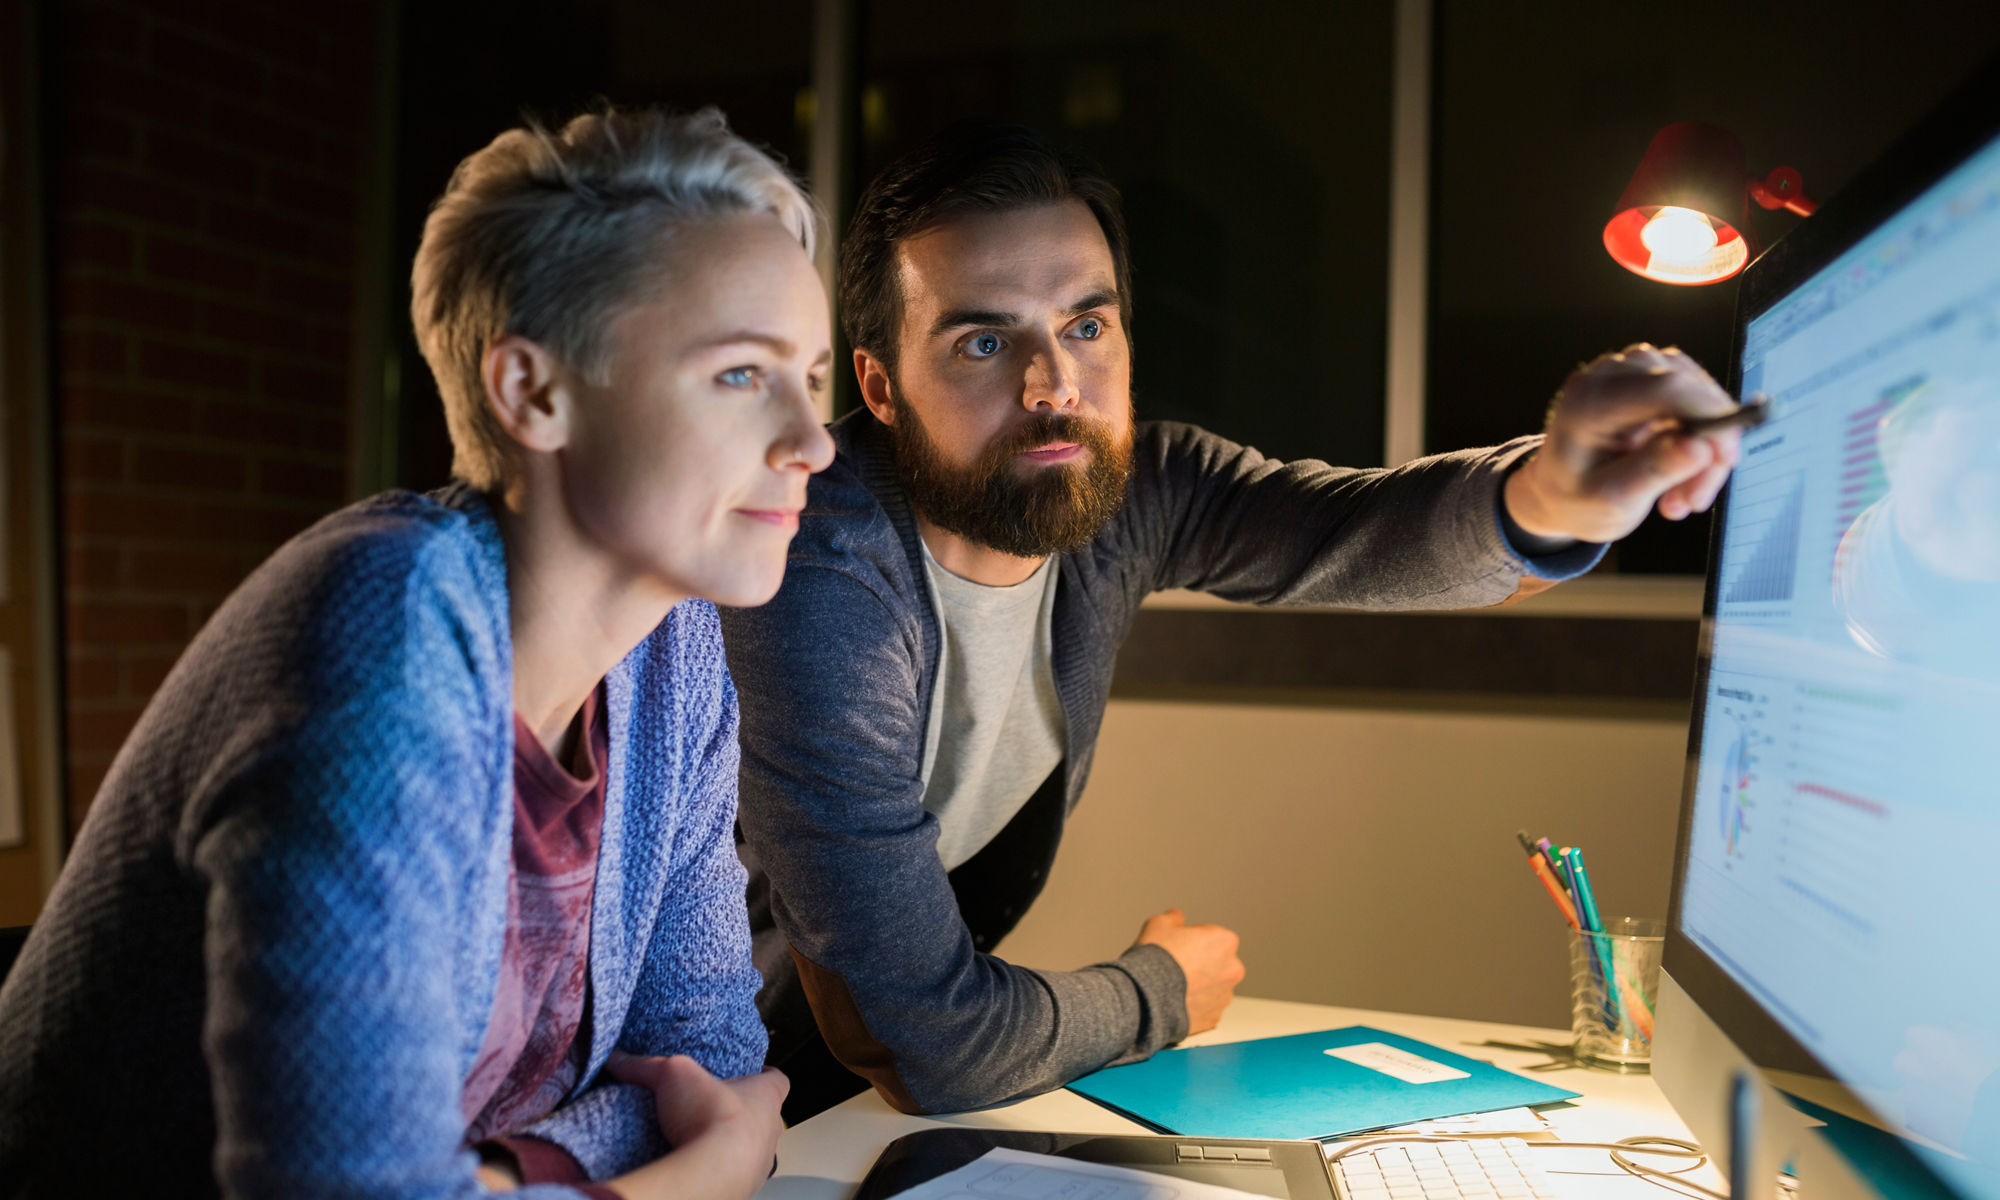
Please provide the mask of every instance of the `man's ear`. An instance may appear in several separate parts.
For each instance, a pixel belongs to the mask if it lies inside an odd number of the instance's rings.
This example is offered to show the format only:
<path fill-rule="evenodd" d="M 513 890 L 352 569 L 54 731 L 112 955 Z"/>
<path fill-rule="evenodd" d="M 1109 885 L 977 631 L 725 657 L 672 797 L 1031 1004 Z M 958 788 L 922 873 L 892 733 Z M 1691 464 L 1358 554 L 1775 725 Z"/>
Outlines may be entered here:
<path fill-rule="evenodd" d="M 518 335 L 506 335 L 489 346 L 482 359 L 481 372 L 487 406 L 506 433 L 525 450 L 543 452 L 557 451 L 567 444 L 569 408 L 560 366 L 555 357 L 539 344 Z"/>
<path fill-rule="evenodd" d="M 853 362 L 862 399 L 876 419 L 885 425 L 893 425 L 895 413 L 893 387 L 884 364 L 868 351 L 856 348 L 853 352 Z"/>

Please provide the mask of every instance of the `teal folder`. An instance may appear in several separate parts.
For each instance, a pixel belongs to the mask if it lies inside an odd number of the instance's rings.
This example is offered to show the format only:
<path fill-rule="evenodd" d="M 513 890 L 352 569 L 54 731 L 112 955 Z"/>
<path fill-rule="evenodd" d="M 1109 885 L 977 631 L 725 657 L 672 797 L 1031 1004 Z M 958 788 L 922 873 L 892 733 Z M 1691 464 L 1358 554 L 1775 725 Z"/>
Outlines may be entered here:
<path fill-rule="evenodd" d="M 1070 1085 L 1071 1089 L 1135 1120 L 1168 1133 L 1216 1138 L 1323 1139 L 1444 1117 L 1563 1101 L 1579 1095 L 1419 1041 L 1363 1025 L 1327 1031 L 1161 1052 L 1145 1062 L 1101 1070 Z"/>

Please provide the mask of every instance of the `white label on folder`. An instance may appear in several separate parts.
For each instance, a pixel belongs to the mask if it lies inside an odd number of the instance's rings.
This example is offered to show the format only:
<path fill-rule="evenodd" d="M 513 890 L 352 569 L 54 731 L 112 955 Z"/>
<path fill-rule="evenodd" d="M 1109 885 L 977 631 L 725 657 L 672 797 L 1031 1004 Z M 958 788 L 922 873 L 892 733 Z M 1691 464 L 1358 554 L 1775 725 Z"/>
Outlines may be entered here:
<path fill-rule="evenodd" d="M 1325 1049 L 1325 1054 L 1374 1070 L 1411 1084 L 1427 1084 L 1471 1077 L 1469 1073 L 1422 1057 L 1402 1049 L 1381 1043 L 1363 1043 Z"/>

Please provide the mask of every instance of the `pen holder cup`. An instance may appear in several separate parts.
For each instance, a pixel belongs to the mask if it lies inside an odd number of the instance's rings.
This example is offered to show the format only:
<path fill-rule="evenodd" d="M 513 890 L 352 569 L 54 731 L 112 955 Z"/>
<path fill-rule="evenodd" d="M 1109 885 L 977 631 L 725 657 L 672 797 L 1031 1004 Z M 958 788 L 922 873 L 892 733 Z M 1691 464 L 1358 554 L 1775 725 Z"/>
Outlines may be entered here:
<path fill-rule="evenodd" d="M 1570 933 L 1572 1012 L 1575 1057 L 1584 1066 L 1621 1073 L 1649 1073 L 1656 1002 L 1665 929 L 1662 921 L 1640 918 L 1607 918 L 1602 933 Z"/>

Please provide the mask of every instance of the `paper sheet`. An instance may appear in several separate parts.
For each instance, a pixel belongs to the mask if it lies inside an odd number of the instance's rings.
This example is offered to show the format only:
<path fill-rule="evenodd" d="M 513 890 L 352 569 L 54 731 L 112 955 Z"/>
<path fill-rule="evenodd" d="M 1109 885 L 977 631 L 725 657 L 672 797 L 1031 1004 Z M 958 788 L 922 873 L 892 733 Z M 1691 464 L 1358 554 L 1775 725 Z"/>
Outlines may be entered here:
<path fill-rule="evenodd" d="M 1325 1054 L 1390 1076 L 1403 1082 L 1419 1085 L 1471 1078 L 1470 1073 L 1431 1060 L 1403 1049 L 1376 1042 L 1368 1042 L 1325 1049 Z"/>
<path fill-rule="evenodd" d="M 996 1148 L 969 1164 L 898 1194 L 895 1200 L 1270 1200 L 1255 1194 L 1150 1172 L 1007 1149 Z"/>

